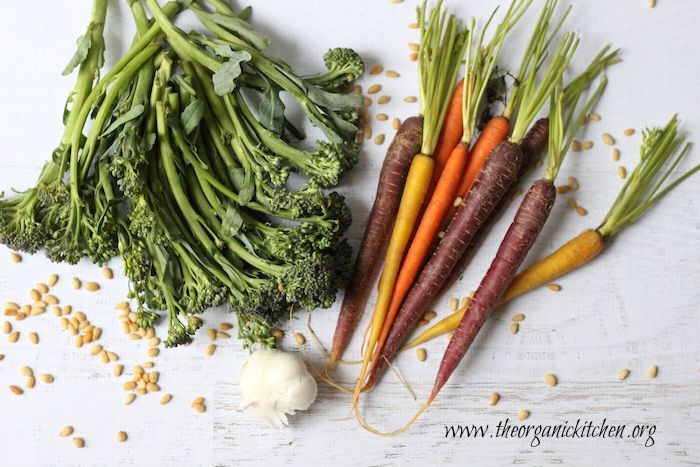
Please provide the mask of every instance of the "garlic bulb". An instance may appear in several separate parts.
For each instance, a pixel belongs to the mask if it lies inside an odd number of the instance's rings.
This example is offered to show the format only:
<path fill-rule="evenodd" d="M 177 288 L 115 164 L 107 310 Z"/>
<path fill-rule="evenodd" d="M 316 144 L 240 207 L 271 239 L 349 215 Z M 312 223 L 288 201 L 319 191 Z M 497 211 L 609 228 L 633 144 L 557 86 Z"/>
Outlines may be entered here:
<path fill-rule="evenodd" d="M 273 426 L 280 428 L 288 424 L 287 415 L 293 415 L 298 410 L 307 410 L 317 397 L 317 383 L 307 369 L 305 363 L 299 356 L 276 349 L 260 349 L 252 354 L 242 370 L 240 382 L 243 398 L 241 409 L 252 407 L 257 415 Z"/>

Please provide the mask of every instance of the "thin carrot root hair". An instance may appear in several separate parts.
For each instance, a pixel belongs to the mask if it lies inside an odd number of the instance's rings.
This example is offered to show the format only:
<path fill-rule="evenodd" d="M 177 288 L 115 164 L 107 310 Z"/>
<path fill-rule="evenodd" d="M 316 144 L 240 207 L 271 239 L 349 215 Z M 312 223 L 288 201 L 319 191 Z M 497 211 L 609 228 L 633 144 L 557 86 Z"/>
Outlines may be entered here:
<path fill-rule="evenodd" d="M 432 395 L 425 402 L 405 425 L 398 429 L 390 432 L 383 432 L 371 426 L 362 416 L 359 409 L 359 403 L 355 409 L 356 418 L 361 427 L 373 434 L 384 437 L 392 437 L 400 435 L 410 428 L 424 411 L 430 406 L 434 399 Z"/>

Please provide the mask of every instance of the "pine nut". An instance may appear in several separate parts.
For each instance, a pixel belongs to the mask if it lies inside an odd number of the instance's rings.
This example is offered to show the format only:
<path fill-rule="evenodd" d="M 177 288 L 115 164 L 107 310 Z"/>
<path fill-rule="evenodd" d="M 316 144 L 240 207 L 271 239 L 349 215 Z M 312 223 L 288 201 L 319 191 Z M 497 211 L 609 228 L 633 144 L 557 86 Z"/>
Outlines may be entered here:
<path fill-rule="evenodd" d="M 377 103 L 381 105 L 388 103 L 391 99 L 391 97 L 387 95 L 383 95 L 378 98 Z"/>
<path fill-rule="evenodd" d="M 8 342 L 12 343 L 16 343 L 18 340 L 20 336 L 20 332 L 18 331 L 13 331 L 8 337 Z"/>
<path fill-rule="evenodd" d="M 56 274 L 51 274 L 48 279 L 47 282 L 48 286 L 51 287 L 55 286 L 57 283 L 59 279 L 59 276 Z"/>
<path fill-rule="evenodd" d="M 127 382 L 126 381 L 123 385 L 123 390 L 128 391 L 135 389 L 137 385 L 135 382 L 131 381 Z"/>
<path fill-rule="evenodd" d="M 385 134 L 378 134 L 374 139 L 374 144 L 378 145 L 382 145 L 384 143 L 385 139 Z"/>
<path fill-rule="evenodd" d="M 418 58 L 418 53 L 412 53 L 408 55 L 409 61 L 416 62 Z"/>
<path fill-rule="evenodd" d="M 584 208 L 581 206 L 577 206 L 576 209 L 577 214 L 581 216 L 586 216 L 588 213 L 588 211 Z"/>
<path fill-rule="evenodd" d="M 10 255 L 10 260 L 14 263 L 18 263 L 22 262 L 22 257 L 19 253 L 13 252 L 11 252 Z"/>
<path fill-rule="evenodd" d="M 30 293 L 30 297 L 34 303 L 38 301 L 41 300 L 42 295 L 41 294 L 37 289 L 31 289 Z"/>
<path fill-rule="evenodd" d="M 560 285 L 556 284 L 548 284 L 547 287 L 550 291 L 558 292 L 561 291 L 562 287 Z"/>
<path fill-rule="evenodd" d="M 417 29 L 419 28 L 419 24 L 416 22 L 412 22 L 414 23 L 409 23 L 408 27 L 411 29 Z"/>
<path fill-rule="evenodd" d="M 608 133 L 603 133 L 602 136 L 602 141 L 606 144 L 611 146 L 615 144 L 615 139 Z"/>
<path fill-rule="evenodd" d="M 147 350 L 146 353 L 147 356 L 152 358 L 158 356 L 160 351 L 160 349 L 156 347 L 152 347 Z"/>
<path fill-rule="evenodd" d="M 497 404 L 500 399 L 500 394 L 496 392 L 493 392 L 489 397 L 489 405 L 494 406 Z"/>
<path fill-rule="evenodd" d="M 74 289 L 80 289 L 82 285 L 82 283 L 80 279 L 76 277 L 72 277 L 71 282 L 71 287 Z"/>
<path fill-rule="evenodd" d="M 42 382 L 46 384 L 51 384 L 54 382 L 54 378 L 52 375 L 48 374 L 40 374 L 39 377 Z"/>
<path fill-rule="evenodd" d="M 549 374 L 545 375 L 544 380 L 548 386 L 553 387 L 557 385 L 558 384 L 558 380 L 556 376 L 552 374 Z"/>
<path fill-rule="evenodd" d="M 574 198 L 569 198 L 567 201 L 567 203 L 568 207 L 572 209 L 576 209 L 577 205 L 577 204 Z"/>
<path fill-rule="evenodd" d="M 623 166 L 619 166 L 617 169 L 617 173 L 620 179 L 626 179 L 627 175 L 627 171 L 625 167 Z"/>
<path fill-rule="evenodd" d="M 37 333 L 35 332 L 30 332 L 28 336 L 29 341 L 34 345 L 37 345 L 39 342 L 39 337 Z"/>
<path fill-rule="evenodd" d="M 658 367 L 654 365 L 649 368 L 646 373 L 646 376 L 651 379 L 656 378 L 656 377 L 658 373 Z"/>
<path fill-rule="evenodd" d="M 95 344 L 91 347 L 90 351 L 90 355 L 94 356 L 98 354 L 103 351 L 103 346 L 99 344 Z"/>
<path fill-rule="evenodd" d="M 413 103 L 417 102 L 417 97 L 415 96 L 408 96 L 403 99 L 405 103 Z"/>
<path fill-rule="evenodd" d="M 94 282 L 87 282 L 85 285 L 85 289 L 90 292 L 94 292 L 99 290 L 100 289 L 100 285 L 98 283 Z"/>
<path fill-rule="evenodd" d="M 385 113 L 379 113 L 376 115 L 376 119 L 379 121 L 387 121 L 388 119 L 388 115 Z"/>
<path fill-rule="evenodd" d="M 116 309 L 121 310 L 128 310 L 130 306 L 128 301 L 120 301 L 122 302 L 118 302 L 115 306 Z"/>
<path fill-rule="evenodd" d="M 370 67 L 369 74 L 372 75 L 377 75 L 381 73 L 384 69 L 381 65 L 374 65 L 371 69 Z"/>
<path fill-rule="evenodd" d="M 593 148 L 593 142 L 591 141 L 584 141 L 581 145 L 582 150 L 589 150 Z"/>
<path fill-rule="evenodd" d="M 654 8 L 656 5 L 656 0 L 647 0 L 647 4 L 649 8 Z"/>
<path fill-rule="evenodd" d="M 600 115 L 599 115 L 596 113 L 589 113 L 588 118 L 588 120 L 595 121 L 600 121 L 601 119 Z"/>
<path fill-rule="evenodd" d="M 392 125 L 393 129 L 398 130 L 401 124 L 400 120 L 399 119 L 395 117 L 392 121 Z"/>
<path fill-rule="evenodd" d="M 418 52 L 420 49 L 420 45 L 416 43 L 409 43 L 408 46 L 409 50 L 413 51 L 414 52 Z"/>
<path fill-rule="evenodd" d="M 574 152 L 580 152 L 582 149 L 582 144 L 581 142 L 577 140 L 573 140 L 572 144 L 571 145 L 571 151 Z"/>
<path fill-rule="evenodd" d="M 631 136 L 635 134 L 635 129 L 631 128 L 630 128 L 623 130 L 623 135 L 626 136 Z"/>
<path fill-rule="evenodd" d="M 517 334 L 519 330 L 519 324 L 517 323 L 511 323 L 510 330 L 511 330 L 511 334 Z"/>
<path fill-rule="evenodd" d="M 193 402 L 192 403 L 193 406 L 199 404 L 203 404 L 205 400 L 204 397 L 198 396 L 200 397 L 195 398 Z"/>
<path fill-rule="evenodd" d="M 36 289 L 42 294 L 47 294 L 49 290 L 49 288 L 46 284 L 42 283 L 37 283 L 36 285 Z"/>
<path fill-rule="evenodd" d="M 203 413 L 206 411 L 206 407 L 202 404 L 195 404 L 194 406 L 193 404 L 193 409 L 199 413 Z"/>
<path fill-rule="evenodd" d="M 127 395 L 125 399 L 125 405 L 129 405 L 133 403 L 137 396 L 135 395 L 137 394 L 131 393 Z"/>
<path fill-rule="evenodd" d="M 518 414 L 518 419 L 522 421 L 526 419 L 530 416 L 530 412 L 526 410 L 520 410 Z"/>
<path fill-rule="evenodd" d="M 575 191 L 579 189 L 579 184 L 576 178 L 572 176 L 569 176 L 568 179 L 568 185 L 571 189 Z"/>
<path fill-rule="evenodd" d="M 427 352 L 425 348 L 420 348 L 416 350 L 416 355 L 419 361 L 423 362 L 424 361 L 427 359 Z"/>
<path fill-rule="evenodd" d="M 423 318 L 424 319 L 429 321 L 433 319 L 437 316 L 437 313 L 435 311 L 431 310 L 424 313 Z"/>
<path fill-rule="evenodd" d="M 30 367 L 26 366 L 24 366 L 20 368 L 20 370 L 21 374 L 26 377 L 30 377 L 34 375 L 33 371 Z"/>
<path fill-rule="evenodd" d="M 427 319 L 426 319 L 422 318 L 418 321 L 417 325 L 420 326 L 424 326 L 430 323 L 429 322 Z"/>
<path fill-rule="evenodd" d="M 31 377 L 28 377 L 25 383 L 25 387 L 28 389 L 31 389 L 35 387 L 36 381 L 35 377 L 33 376 L 29 376 Z"/>
<path fill-rule="evenodd" d="M 150 392 L 158 392 L 161 390 L 159 386 L 155 383 L 150 382 L 146 384 L 146 389 Z"/>
<path fill-rule="evenodd" d="M 298 333 L 294 333 L 294 338 L 298 345 L 302 345 L 306 343 L 306 339 L 304 335 L 300 333 L 296 332 Z"/>
<path fill-rule="evenodd" d="M 522 313 L 518 313 L 514 315 L 513 315 L 511 319 L 512 319 L 512 322 L 521 322 L 525 319 L 525 315 Z"/>
<path fill-rule="evenodd" d="M 76 448 L 82 448 L 85 446 L 85 442 L 83 438 L 79 437 L 74 437 L 73 439 L 73 443 Z"/>
<path fill-rule="evenodd" d="M 400 77 L 400 74 L 394 70 L 388 70 L 385 72 L 385 76 L 389 78 L 396 78 Z"/>
<path fill-rule="evenodd" d="M 10 385 L 9 388 L 15 395 L 21 395 L 24 393 L 23 389 L 15 385 Z"/>
<path fill-rule="evenodd" d="M 618 379 L 621 381 L 625 380 L 629 375 L 630 373 L 631 372 L 627 369 L 622 369 L 618 374 Z"/>
<path fill-rule="evenodd" d="M 1 330 L 3 334 L 10 334 L 12 331 L 12 326 L 10 322 L 6 321 L 5 320 L 2 324 Z"/>
<path fill-rule="evenodd" d="M 113 373 L 115 377 L 119 377 L 122 375 L 124 367 L 122 364 L 118 364 L 114 366 Z"/>
<path fill-rule="evenodd" d="M 110 362 L 118 361 L 119 360 L 119 356 L 114 352 L 110 351 L 107 351 L 107 354 Z"/>
<path fill-rule="evenodd" d="M 113 271 L 112 269 L 108 267 L 104 267 L 102 270 L 102 274 L 104 278 L 109 280 L 113 279 L 114 276 Z"/>
<path fill-rule="evenodd" d="M 71 435 L 74 431 L 73 427 L 68 425 L 66 426 L 64 426 L 59 432 L 59 436 L 61 437 L 65 437 Z"/>
<path fill-rule="evenodd" d="M 148 345 L 151 347 L 157 347 L 161 342 L 160 338 L 156 337 L 152 337 L 154 338 L 149 339 Z"/>
<path fill-rule="evenodd" d="M 216 349 L 216 344 L 209 344 L 205 349 L 205 355 L 207 356 L 211 356 L 215 353 Z"/>
<path fill-rule="evenodd" d="M 99 354 L 100 361 L 104 364 L 110 363 L 109 362 L 110 360 L 108 355 L 106 351 L 104 350 L 102 350 Z"/>
<path fill-rule="evenodd" d="M 160 405 L 165 405 L 169 403 L 172 399 L 172 395 L 170 394 L 164 394 L 160 400 Z"/>
<path fill-rule="evenodd" d="M 127 440 L 127 436 L 126 432 L 122 431 L 119 431 L 117 434 L 117 441 L 121 443 L 121 442 L 125 442 Z"/>
<path fill-rule="evenodd" d="M 284 332 L 281 330 L 277 328 L 273 328 L 270 332 L 271 335 L 277 339 L 282 339 L 284 336 Z"/>
<path fill-rule="evenodd" d="M 382 88 L 383 87 L 379 84 L 375 84 L 377 83 L 370 85 L 367 90 L 367 94 L 371 95 L 374 94 L 378 93 Z"/>
<path fill-rule="evenodd" d="M 223 330 L 224 331 L 229 330 L 233 328 L 233 324 L 227 322 L 223 322 L 219 324 L 219 329 Z"/>
<path fill-rule="evenodd" d="M 562 186 L 558 186 L 556 189 L 557 194 L 565 194 L 571 191 L 571 187 L 568 185 L 560 185 Z"/>
<path fill-rule="evenodd" d="M 65 316 L 70 315 L 72 312 L 72 306 L 70 305 L 65 305 L 62 309 L 62 315 Z"/>

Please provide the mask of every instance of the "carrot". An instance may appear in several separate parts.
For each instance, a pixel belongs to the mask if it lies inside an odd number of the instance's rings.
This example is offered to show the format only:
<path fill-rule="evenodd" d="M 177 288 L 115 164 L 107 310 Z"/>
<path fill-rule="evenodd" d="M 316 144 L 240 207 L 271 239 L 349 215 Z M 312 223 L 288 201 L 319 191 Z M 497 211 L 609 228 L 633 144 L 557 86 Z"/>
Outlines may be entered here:
<path fill-rule="evenodd" d="M 518 143 L 523 138 L 518 134 L 518 142 L 506 141 L 498 144 L 478 174 L 477 179 L 469 194 L 460 204 L 452 221 L 434 253 L 409 291 L 399 310 L 395 321 L 389 333 L 381 353 L 371 371 L 368 385 L 374 384 L 387 363 L 391 361 L 428 306 L 439 293 L 454 267 L 476 234 L 503 197 L 514 183 L 520 171 L 523 154 Z M 523 127 L 522 118 L 531 119 L 544 104 L 549 94 L 562 75 L 575 51 L 577 42 L 572 35 L 566 35 L 548 67 L 541 85 L 536 87 L 536 83 L 526 84 L 532 97 L 523 102 L 523 108 L 528 111 L 520 114 L 515 126 Z M 541 34 L 546 34 L 548 28 L 535 28 Z M 538 48 L 530 52 L 541 55 L 545 52 Z"/>
<path fill-rule="evenodd" d="M 503 239 L 495 257 L 469 305 L 467 310 L 448 345 L 440 365 L 433 388 L 422 411 L 434 400 L 463 357 L 490 314 L 502 296 L 539 235 L 547 220 L 556 197 L 554 182 L 575 134 L 606 85 L 607 80 L 604 76 L 600 85 L 573 122 L 574 108 L 565 119 L 562 108 L 563 92 L 557 88 L 552 98 L 550 113 L 550 123 L 549 144 L 546 170 L 543 178 L 534 182 L 520 205 L 512 223 Z M 580 95 L 587 83 L 583 83 L 578 89 Z"/>
<path fill-rule="evenodd" d="M 429 192 L 431 194 L 453 150 L 459 143 L 462 137 L 463 131 L 463 115 L 464 79 L 461 79 L 454 89 L 445 117 L 444 121 L 433 156 L 435 163 L 434 171 Z"/>
<path fill-rule="evenodd" d="M 370 292 L 372 283 L 377 271 L 377 261 L 386 242 L 390 227 L 398 209 L 401 194 L 412 159 L 421 148 L 423 121 L 422 117 L 410 117 L 401 124 L 387 152 L 380 174 L 374 203 L 369 216 L 350 282 L 347 288 L 339 314 L 332 345 L 329 367 L 333 367 L 341 357 L 351 338 Z"/>
<path fill-rule="evenodd" d="M 389 307 L 373 357 L 377 357 L 386 339 L 403 300 L 433 247 L 443 218 L 447 209 L 453 205 L 455 193 L 460 177 L 467 164 L 470 143 L 476 124 L 476 119 L 481 101 L 503 43 L 508 33 L 530 4 L 530 1 L 513 1 L 503 20 L 497 28 L 492 40 L 486 47 L 482 46 L 484 35 L 483 31 L 476 47 L 476 52 L 473 57 L 471 49 L 473 33 L 475 29 L 475 20 L 472 21 L 467 40 L 467 75 L 463 83 L 465 87 L 462 109 L 464 126 L 462 130 L 462 140 L 454 149 L 449 157 L 432 196 L 426 207 L 402 264 L 394 288 Z"/>
<path fill-rule="evenodd" d="M 462 56 L 467 45 L 466 32 L 461 29 L 454 15 L 448 15 L 443 8 L 440 0 L 427 16 L 427 0 L 424 1 L 418 11 L 421 40 L 419 54 L 419 75 L 421 102 L 421 113 L 424 118 L 423 134 L 421 152 L 413 158 L 399 206 L 399 210 L 387 251 L 381 278 L 377 302 L 363 342 L 364 352 L 360 374 L 354 393 L 353 408 L 357 409 L 359 396 L 364 384 L 364 378 L 380 334 L 390 302 L 399 268 L 418 217 L 431 179 L 434 165 L 432 157 L 449 102 L 451 88 L 456 79 Z"/>

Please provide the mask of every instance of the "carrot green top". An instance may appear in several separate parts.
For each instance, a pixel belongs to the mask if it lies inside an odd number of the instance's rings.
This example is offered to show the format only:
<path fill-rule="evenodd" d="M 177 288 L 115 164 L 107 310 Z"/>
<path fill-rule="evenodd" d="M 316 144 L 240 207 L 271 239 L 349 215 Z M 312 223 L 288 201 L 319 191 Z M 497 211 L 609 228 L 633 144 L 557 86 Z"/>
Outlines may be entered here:
<path fill-rule="evenodd" d="M 497 60 L 506 37 L 531 4 L 533 0 L 513 0 L 503 19 L 498 25 L 491 40 L 484 46 L 484 36 L 497 10 L 493 13 L 485 25 L 473 52 L 472 49 L 472 41 L 477 22 L 472 18 L 467 40 L 466 67 L 466 75 L 464 81 L 463 106 L 463 133 L 462 142 L 468 144 L 471 140 L 475 132 L 480 104 L 486 90 Z"/>
<path fill-rule="evenodd" d="M 686 179 L 700 170 L 700 164 L 693 167 L 671 182 L 666 183 L 671 174 L 678 166 L 690 150 L 692 143 L 684 143 L 686 134 L 678 132 L 679 120 L 675 114 L 664 128 L 647 129 L 643 131 L 643 137 L 640 160 L 632 173 L 627 179 L 612 207 L 597 230 L 604 237 L 612 236 L 635 221 L 655 203 Z M 675 154 L 677 154 L 672 163 L 668 164 Z"/>
<path fill-rule="evenodd" d="M 423 139 L 421 153 L 431 156 L 435 148 L 457 75 L 467 44 L 467 34 L 465 30 L 461 29 L 455 16 L 447 13 L 442 7 L 442 0 L 438 1 L 436 6 L 427 13 L 427 0 L 424 0 L 422 4 L 418 9 L 418 18 L 420 30 L 420 46 L 418 54 L 421 107 L 421 114 L 424 118 Z"/>

